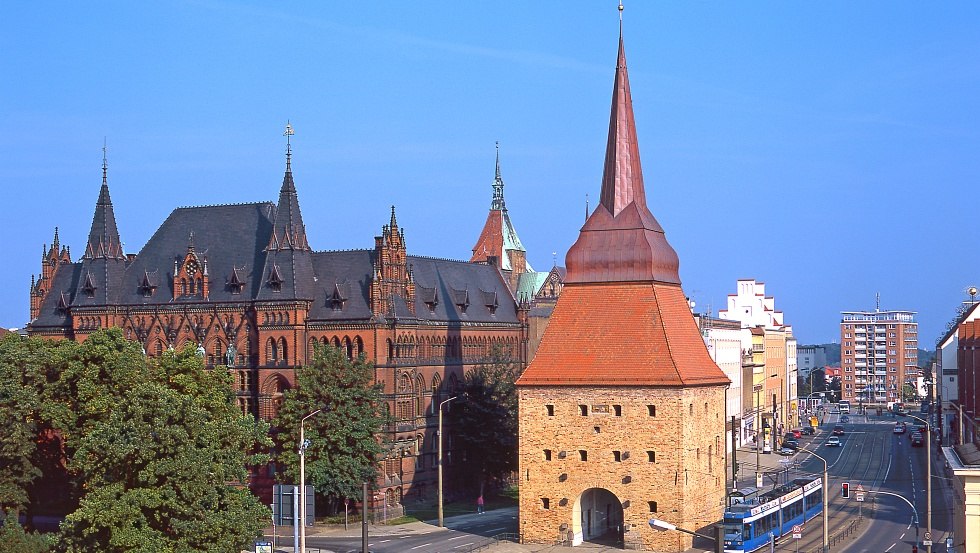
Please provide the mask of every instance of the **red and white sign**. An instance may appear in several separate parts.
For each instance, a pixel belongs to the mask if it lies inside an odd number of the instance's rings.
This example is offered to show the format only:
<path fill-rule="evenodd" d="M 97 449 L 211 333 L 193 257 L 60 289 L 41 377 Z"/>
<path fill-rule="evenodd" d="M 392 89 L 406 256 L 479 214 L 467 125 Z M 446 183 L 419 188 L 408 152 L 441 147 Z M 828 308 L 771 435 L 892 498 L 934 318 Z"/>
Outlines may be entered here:
<path fill-rule="evenodd" d="M 795 539 L 801 539 L 802 537 L 802 530 L 803 530 L 801 525 L 794 525 L 792 528 L 792 538 Z"/>

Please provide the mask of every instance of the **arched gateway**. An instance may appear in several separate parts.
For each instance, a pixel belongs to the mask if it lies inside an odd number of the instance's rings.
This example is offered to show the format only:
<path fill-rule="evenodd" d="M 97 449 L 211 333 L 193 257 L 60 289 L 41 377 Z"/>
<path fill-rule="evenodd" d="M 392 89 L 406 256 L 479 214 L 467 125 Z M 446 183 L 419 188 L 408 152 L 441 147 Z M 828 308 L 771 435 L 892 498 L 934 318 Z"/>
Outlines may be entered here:
<path fill-rule="evenodd" d="M 572 545 L 576 546 L 586 542 L 599 543 L 618 546 L 623 543 L 623 507 L 621 501 L 611 492 L 603 488 L 591 488 L 582 492 L 573 505 L 571 526 L 573 533 Z"/>

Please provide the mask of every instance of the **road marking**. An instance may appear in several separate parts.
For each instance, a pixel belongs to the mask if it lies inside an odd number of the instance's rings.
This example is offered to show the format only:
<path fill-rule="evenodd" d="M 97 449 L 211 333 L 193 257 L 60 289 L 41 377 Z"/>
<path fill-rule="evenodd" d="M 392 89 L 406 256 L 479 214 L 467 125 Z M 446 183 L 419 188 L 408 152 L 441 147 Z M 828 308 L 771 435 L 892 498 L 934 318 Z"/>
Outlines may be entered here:
<path fill-rule="evenodd" d="M 412 537 L 411 535 L 402 535 L 404 536 L 399 536 L 399 539 L 406 539 Z"/>
<path fill-rule="evenodd" d="M 465 538 L 469 536 L 463 535 L 459 535 L 461 536 L 457 536 L 449 538 L 448 538 L 447 542 L 448 541 Z"/>
<path fill-rule="evenodd" d="M 468 543 L 459 545 L 459 546 L 454 547 L 454 549 L 458 549 L 469 546 L 474 544 L 474 542 L 470 542 Z"/>
<path fill-rule="evenodd" d="M 381 540 L 377 543 L 385 543 L 392 540 L 388 539 L 384 539 L 386 540 Z"/>
<path fill-rule="evenodd" d="M 427 543 L 425 544 L 424 544 L 411 548 L 413 550 L 418 549 L 424 547 L 430 546 L 431 544 L 432 543 Z"/>
<path fill-rule="evenodd" d="M 500 527 L 502 528 L 498 528 L 488 529 L 485 531 L 489 532 L 494 532 L 508 529 L 505 527 Z"/>
<path fill-rule="evenodd" d="M 898 542 L 894 543 L 885 550 L 886 553 L 887 553 L 898 544 L 896 543 Z"/>

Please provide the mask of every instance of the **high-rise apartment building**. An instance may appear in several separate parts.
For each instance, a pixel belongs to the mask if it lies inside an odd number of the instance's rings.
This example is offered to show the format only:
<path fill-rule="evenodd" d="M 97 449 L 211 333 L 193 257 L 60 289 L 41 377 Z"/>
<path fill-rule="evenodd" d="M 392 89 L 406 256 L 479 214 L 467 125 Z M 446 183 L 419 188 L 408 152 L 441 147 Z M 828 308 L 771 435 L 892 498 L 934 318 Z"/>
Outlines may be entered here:
<path fill-rule="evenodd" d="M 840 325 L 841 339 L 841 366 L 842 372 L 841 399 L 864 403 L 887 403 L 900 401 L 907 374 L 917 374 L 917 322 L 912 311 L 876 311 L 843 312 Z"/>

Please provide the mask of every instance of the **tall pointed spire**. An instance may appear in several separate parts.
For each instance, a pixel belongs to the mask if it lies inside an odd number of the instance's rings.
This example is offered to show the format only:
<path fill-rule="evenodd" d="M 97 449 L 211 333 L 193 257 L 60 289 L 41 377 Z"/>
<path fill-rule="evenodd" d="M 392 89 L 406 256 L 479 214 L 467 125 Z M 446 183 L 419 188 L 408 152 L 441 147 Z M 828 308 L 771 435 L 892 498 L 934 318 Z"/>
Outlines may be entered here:
<path fill-rule="evenodd" d="M 392 233 L 396 233 L 398 229 L 397 221 L 396 220 L 395 207 L 393 204 L 391 207 L 391 215 L 390 219 L 389 228 Z"/>
<path fill-rule="evenodd" d="M 295 186 L 291 170 L 291 136 L 295 134 L 294 129 L 288 119 L 283 135 L 287 138 L 286 159 L 286 165 L 282 188 L 283 191 L 290 191 L 295 194 Z"/>
<path fill-rule="evenodd" d="M 500 155 L 499 140 L 496 143 L 496 153 L 495 176 L 492 186 L 493 190 L 491 209 L 494 210 L 506 211 L 503 192 L 504 186 L 504 182 L 502 178 L 500 166 Z"/>
<path fill-rule="evenodd" d="M 647 206 L 627 68 L 621 19 L 617 61 L 610 112 L 610 120 L 599 204 L 588 218 L 576 242 L 569 251 L 566 259 L 567 273 L 566 283 L 585 282 L 655 281 L 680 284 L 677 254 L 667 241 L 662 228 Z"/>
<path fill-rule="evenodd" d="M 114 215 L 107 179 L 107 160 L 105 142 L 103 148 L 102 182 L 84 257 L 89 259 L 104 258 L 123 259 L 124 257 Z"/>
<path fill-rule="evenodd" d="M 641 165 L 635 125 L 622 31 L 622 25 L 620 31 L 618 57 L 613 92 L 600 202 L 615 217 L 631 202 L 646 203 Z"/>

